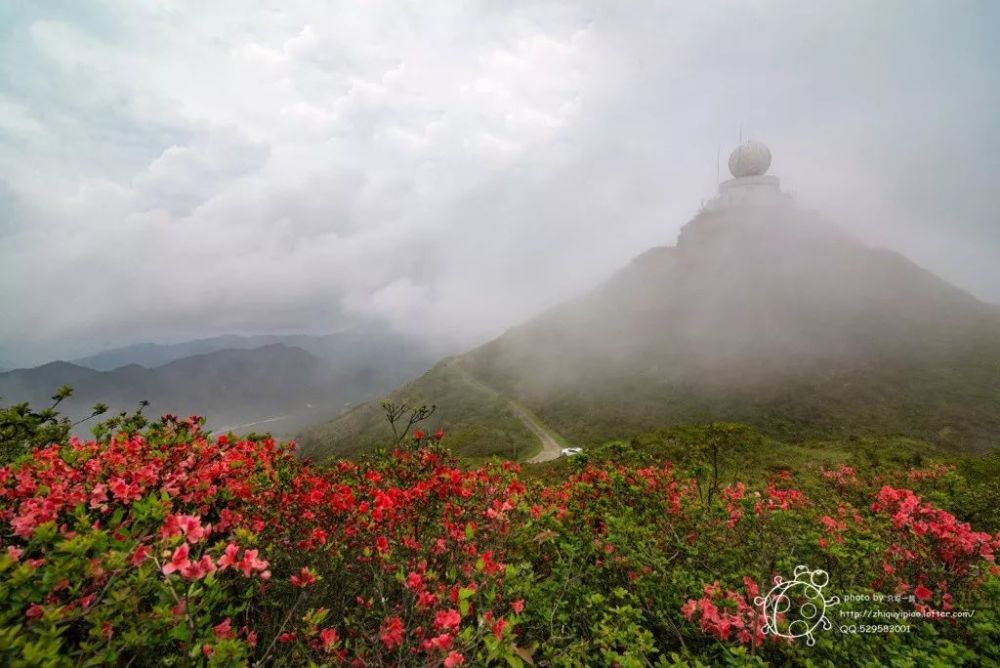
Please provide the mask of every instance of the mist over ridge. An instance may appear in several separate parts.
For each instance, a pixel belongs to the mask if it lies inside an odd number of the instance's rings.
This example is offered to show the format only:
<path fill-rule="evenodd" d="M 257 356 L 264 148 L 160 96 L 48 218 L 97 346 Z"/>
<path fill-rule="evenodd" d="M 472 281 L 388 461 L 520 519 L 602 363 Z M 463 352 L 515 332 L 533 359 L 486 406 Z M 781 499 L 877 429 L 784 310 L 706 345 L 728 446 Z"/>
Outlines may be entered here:
<path fill-rule="evenodd" d="M 910 355 L 934 356 L 950 352 L 973 336 L 997 335 L 997 308 L 979 301 L 890 250 L 867 247 L 816 214 L 789 205 L 778 208 L 702 213 L 683 228 L 676 246 L 650 249 L 596 290 L 517 327 L 467 356 L 470 365 L 488 375 L 491 366 L 501 366 L 527 384 L 517 389 L 531 393 L 529 377 L 543 384 L 573 386 L 592 370 L 615 369 L 623 375 L 712 383 L 714 379 L 750 383 L 820 365 L 849 366 Z"/>
<path fill-rule="evenodd" d="M 991 448 L 1000 424 L 995 409 L 1000 383 L 1000 310 L 945 281 L 892 250 L 865 245 L 837 224 L 780 192 L 776 178 L 765 176 L 770 155 L 758 169 L 722 184 L 719 195 L 681 229 L 676 245 L 650 248 L 598 287 L 516 326 L 494 340 L 443 363 L 393 396 L 415 403 L 438 403 L 460 432 L 481 430 L 480 417 L 504 415 L 510 431 L 487 439 L 499 453 L 511 442 L 526 443 L 508 408 L 483 393 L 479 409 L 471 410 L 468 396 L 458 397 L 456 388 L 468 385 L 466 374 L 518 405 L 525 406 L 568 441 L 586 445 L 665 425 L 722 420 L 745 421 L 785 437 L 887 433 L 910 434 L 962 448 Z M 351 451 L 365 440 L 378 440 L 374 406 L 303 433 L 308 452 Z M 733 199 L 732 192 L 753 194 L 753 199 Z"/>

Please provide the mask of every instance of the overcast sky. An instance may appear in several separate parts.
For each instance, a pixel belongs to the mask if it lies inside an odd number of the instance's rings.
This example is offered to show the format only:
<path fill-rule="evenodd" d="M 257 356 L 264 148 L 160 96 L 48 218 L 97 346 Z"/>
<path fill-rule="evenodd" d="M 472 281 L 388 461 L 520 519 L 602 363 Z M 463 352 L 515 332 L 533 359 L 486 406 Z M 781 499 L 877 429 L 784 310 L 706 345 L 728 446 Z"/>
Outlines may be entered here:
<path fill-rule="evenodd" d="M 222 3 L 119 0 L 30 3 L 0 0 L 0 357 L 22 363 L 74 356 L 112 345 L 240 332 L 325 331 L 368 320 L 457 347 L 476 342 L 595 284 L 651 245 L 673 244 L 679 229 L 715 191 L 718 146 L 724 162 L 739 133 L 766 142 L 774 155 L 771 172 L 802 202 L 827 214 L 867 242 L 896 249 L 981 298 L 1000 303 L 1000 128 L 1000 2 L 718 2 L 331 2 Z"/>

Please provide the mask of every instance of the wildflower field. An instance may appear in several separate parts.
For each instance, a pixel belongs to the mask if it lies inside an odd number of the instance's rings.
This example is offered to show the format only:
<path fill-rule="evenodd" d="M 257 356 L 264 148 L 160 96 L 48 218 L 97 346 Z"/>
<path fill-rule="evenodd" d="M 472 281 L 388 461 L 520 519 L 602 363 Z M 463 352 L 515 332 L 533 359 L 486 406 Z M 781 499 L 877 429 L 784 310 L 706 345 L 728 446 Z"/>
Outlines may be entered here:
<path fill-rule="evenodd" d="M 470 464 L 449 455 L 445 433 L 408 432 L 398 448 L 353 461 L 308 462 L 271 437 L 205 433 L 200 419 L 167 416 L 156 422 L 120 421 L 86 441 L 64 435 L 11 456 L 0 474 L 0 664 L 14 666 L 179 665 L 515 666 L 880 665 L 916 666 L 997 665 L 999 661 L 996 457 L 877 462 L 864 448 L 835 465 L 807 461 L 793 467 L 759 464 L 760 438 L 738 424 L 702 427 L 677 451 L 616 442 L 544 469 L 501 460 Z M 838 602 L 825 612 L 833 628 L 818 628 L 809 642 L 770 631 L 758 601 L 780 575 L 788 579 L 799 564 L 825 571 Z M 864 622 L 909 630 L 858 631 Z M 778 615 L 778 629 L 790 629 L 792 611 Z M 884 612 L 881 621 L 860 616 L 873 607 Z"/>

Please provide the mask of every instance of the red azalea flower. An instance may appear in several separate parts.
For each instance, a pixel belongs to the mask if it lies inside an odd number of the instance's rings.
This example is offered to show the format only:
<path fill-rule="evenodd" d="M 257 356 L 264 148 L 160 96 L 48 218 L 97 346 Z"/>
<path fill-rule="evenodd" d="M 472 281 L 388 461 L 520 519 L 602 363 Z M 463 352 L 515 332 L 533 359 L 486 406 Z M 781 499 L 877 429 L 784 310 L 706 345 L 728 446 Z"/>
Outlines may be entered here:
<path fill-rule="evenodd" d="M 317 579 L 308 567 L 302 567 L 298 575 L 292 575 L 290 578 L 291 584 L 296 587 L 304 588 L 316 583 Z"/>
<path fill-rule="evenodd" d="M 402 621 L 397 615 L 384 621 L 380 634 L 380 638 L 387 648 L 391 650 L 401 645 L 403 637 L 403 625 Z"/>
<path fill-rule="evenodd" d="M 189 547 L 187 543 L 182 543 L 174 552 L 169 562 L 163 565 L 162 570 L 163 575 L 169 575 L 174 572 L 185 568 L 189 568 L 191 564 L 188 558 L 189 554 Z"/>
<path fill-rule="evenodd" d="M 218 624 L 213 627 L 214 634 L 216 638 L 227 638 L 232 637 L 231 619 L 227 617 L 224 621 Z"/>
<path fill-rule="evenodd" d="M 456 628 L 460 625 L 461 619 L 459 612 L 453 609 L 438 611 L 435 617 L 435 627 L 442 629 L 451 629 Z"/>
<path fill-rule="evenodd" d="M 336 630 L 332 628 L 328 628 L 320 631 L 320 637 L 324 650 L 329 652 L 333 646 L 340 640 Z"/>
<path fill-rule="evenodd" d="M 133 554 L 130 559 L 130 564 L 133 566 L 137 566 L 144 562 L 149 557 L 149 548 L 145 545 L 139 545 Z"/>
<path fill-rule="evenodd" d="M 258 550 L 254 549 L 249 549 L 244 552 L 243 557 L 237 567 L 245 576 L 249 577 L 253 571 L 260 571 L 262 578 L 266 579 L 271 574 L 267 570 L 269 563 L 266 561 L 258 558 Z"/>
<path fill-rule="evenodd" d="M 236 567 L 239 562 L 238 557 L 239 547 L 233 543 L 229 543 L 226 547 L 223 555 L 218 559 L 217 564 L 220 571 L 230 567 Z"/>
<path fill-rule="evenodd" d="M 491 631 L 499 642 L 502 638 L 504 630 L 507 627 L 508 623 L 504 618 L 501 618 L 493 624 Z"/>
<path fill-rule="evenodd" d="M 446 632 L 424 642 L 422 646 L 426 651 L 435 650 L 440 650 L 438 651 L 448 650 L 451 646 L 454 638 Z"/>
<path fill-rule="evenodd" d="M 409 573 L 404 584 L 409 589 L 418 592 L 424 590 L 424 584 L 422 575 L 414 571 Z"/>

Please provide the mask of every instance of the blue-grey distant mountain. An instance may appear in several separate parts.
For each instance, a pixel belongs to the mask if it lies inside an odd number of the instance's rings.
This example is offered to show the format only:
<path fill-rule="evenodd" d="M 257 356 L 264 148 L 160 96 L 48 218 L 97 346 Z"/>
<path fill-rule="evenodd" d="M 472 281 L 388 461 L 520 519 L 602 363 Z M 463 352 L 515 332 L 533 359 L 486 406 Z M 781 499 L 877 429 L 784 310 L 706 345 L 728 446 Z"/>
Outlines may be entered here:
<path fill-rule="evenodd" d="M 83 358 L 72 360 L 74 364 L 101 371 L 107 371 L 133 364 L 151 368 L 187 357 L 229 349 L 251 349 L 273 344 L 280 344 L 297 347 L 338 365 L 342 363 L 360 364 L 416 363 L 416 367 L 426 366 L 430 358 L 423 347 L 387 330 L 370 328 L 351 330 L 324 335 L 226 335 L 171 344 L 141 343 L 107 350 Z"/>
<path fill-rule="evenodd" d="M 392 336 L 354 333 L 323 336 L 259 337 L 221 337 L 171 346 L 147 345 L 133 346 L 87 358 L 93 365 L 113 368 L 100 370 L 78 364 L 58 361 L 33 368 L 0 373 L 0 404 L 27 401 L 39 406 L 47 404 L 57 387 L 66 384 L 73 386 L 75 394 L 61 406 L 65 413 L 76 419 L 87 415 L 95 402 L 107 403 L 114 412 L 133 409 L 141 399 L 150 401 L 147 413 L 154 416 L 166 413 L 185 415 L 196 413 L 207 417 L 211 428 L 255 429 L 281 434 L 290 433 L 301 426 L 333 417 L 352 404 L 371 398 L 430 366 L 426 351 Z M 155 365 L 156 361 L 200 349 L 210 350 Z M 272 337 L 302 343 L 302 347 L 272 342 Z M 224 343 L 234 343 L 235 347 L 211 350 Z"/>

